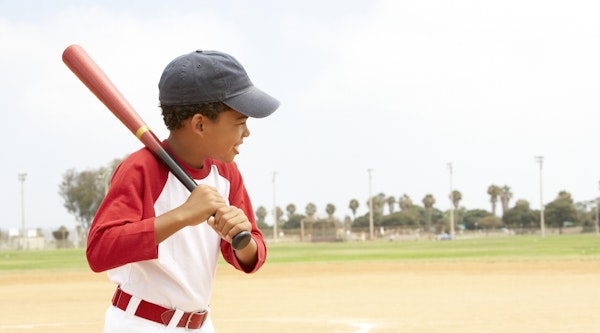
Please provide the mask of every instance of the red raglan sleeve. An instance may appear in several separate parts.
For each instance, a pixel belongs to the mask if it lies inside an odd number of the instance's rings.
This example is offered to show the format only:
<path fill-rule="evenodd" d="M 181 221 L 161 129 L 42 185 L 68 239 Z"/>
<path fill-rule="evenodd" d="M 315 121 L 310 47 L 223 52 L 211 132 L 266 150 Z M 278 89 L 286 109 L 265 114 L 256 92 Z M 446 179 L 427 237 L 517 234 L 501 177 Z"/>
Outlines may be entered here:
<path fill-rule="evenodd" d="M 96 272 L 104 271 L 130 263 L 145 260 L 158 258 L 158 248 L 155 240 L 154 221 L 154 203 L 160 191 L 160 179 L 167 177 L 166 171 L 162 172 L 155 158 L 145 148 L 128 157 L 114 172 L 109 189 L 94 218 L 88 236 L 86 255 L 90 268 Z"/>
<path fill-rule="evenodd" d="M 219 167 L 224 172 L 226 177 L 230 182 L 230 186 L 229 201 L 231 205 L 242 209 L 252 225 L 251 236 L 256 241 L 258 249 L 258 260 L 255 266 L 247 269 L 243 268 L 238 261 L 231 244 L 223 240 L 221 242 L 221 251 L 225 260 L 234 267 L 239 270 L 248 273 L 254 273 L 265 263 L 267 253 L 266 244 L 262 233 L 256 224 L 253 208 L 247 191 L 244 185 L 242 177 L 234 161 Z"/>

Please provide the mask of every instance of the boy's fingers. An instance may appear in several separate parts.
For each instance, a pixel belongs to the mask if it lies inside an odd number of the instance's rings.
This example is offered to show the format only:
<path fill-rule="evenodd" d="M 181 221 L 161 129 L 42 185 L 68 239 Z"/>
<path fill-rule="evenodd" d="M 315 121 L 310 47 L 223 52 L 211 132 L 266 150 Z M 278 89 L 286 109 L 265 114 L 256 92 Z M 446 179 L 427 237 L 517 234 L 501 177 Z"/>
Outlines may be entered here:
<path fill-rule="evenodd" d="M 207 218 L 207 222 L 211 227 L 215 228 L 216 226 L 216 220 L 214 216 L 209 216 L 208 220 Z"/>

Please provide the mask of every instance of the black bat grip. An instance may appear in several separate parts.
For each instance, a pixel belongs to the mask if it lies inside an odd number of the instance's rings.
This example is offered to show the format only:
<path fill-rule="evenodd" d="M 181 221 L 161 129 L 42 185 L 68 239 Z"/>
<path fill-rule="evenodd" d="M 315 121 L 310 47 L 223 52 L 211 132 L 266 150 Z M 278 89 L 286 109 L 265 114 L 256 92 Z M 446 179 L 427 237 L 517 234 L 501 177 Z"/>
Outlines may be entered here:
<path fill-rule="evenodd" d="M 159 158 L 166 164 L 168 168 L 185 187 L 191 192 L 198 186 L 194 179 L 190 176 L 176 160 L 170 155 L 168 151 L 163 149 L 157 153 Z M 250 232 L 246 231 L 241 231 L 233 237 L 231 243 L 232 247 L 236 250 L 240 250 L 244 248 L 249 244 L 251 240 L 251 236 Z"/>
<path fill-rule="evenodd" d="M 250 232 L 244 230 L 240 232 L 234 236 L 231 243 L 232 247 L 236 250 L 240 250 L 245 248 L 250 242 L 251 240 L 251 236 Z"/>

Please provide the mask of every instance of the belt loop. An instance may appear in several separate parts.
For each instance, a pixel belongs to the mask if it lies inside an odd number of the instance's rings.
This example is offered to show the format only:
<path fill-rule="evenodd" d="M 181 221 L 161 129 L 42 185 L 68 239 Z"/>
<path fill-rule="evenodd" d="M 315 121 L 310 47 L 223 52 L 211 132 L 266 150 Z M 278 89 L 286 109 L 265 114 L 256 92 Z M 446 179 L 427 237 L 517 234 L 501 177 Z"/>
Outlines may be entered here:
<path fill-rule="evenodd" d="M 179 309 L 174 309 L 175 311 L 168 324 L 167 327 L 172 328 L 176 327 L 183 316 L 185 312 Z"/>
<path fill-rule="evenodd" d="M 120 287 L 121 286 L 118 286 L 116 291 L 114 295 L 113 294 L 112 304 L 117 307 L 118 307 L 121 299 L 121 297 L 123 293 Z"/>
<path fill-rule="evenodd" d="M 133 316 L 134 316 L 140 303 L 141 303 L 141 299 L 135 296 L 132 296 L 129 302 L 125 311 L 128 315 Z"/>

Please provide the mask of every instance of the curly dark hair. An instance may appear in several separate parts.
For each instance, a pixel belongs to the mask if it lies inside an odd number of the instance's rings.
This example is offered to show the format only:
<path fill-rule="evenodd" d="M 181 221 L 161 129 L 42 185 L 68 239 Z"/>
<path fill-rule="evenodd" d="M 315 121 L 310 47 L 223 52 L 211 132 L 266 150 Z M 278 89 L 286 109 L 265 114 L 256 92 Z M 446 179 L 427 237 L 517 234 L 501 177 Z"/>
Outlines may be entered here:
<path fill-rule="evenodd" d="M 220 113 L 230 110 L 232 109 L 221 102 L 214 102 L 212 103 L 185 105 L 161 105 L 163 119 L 166 126 L 169 130 L 175 130 L 181 128 L 183 124 L 183 121 L 191 117 L 196 114 L 202 114 L 212 121 L 216 120 Z"/>

